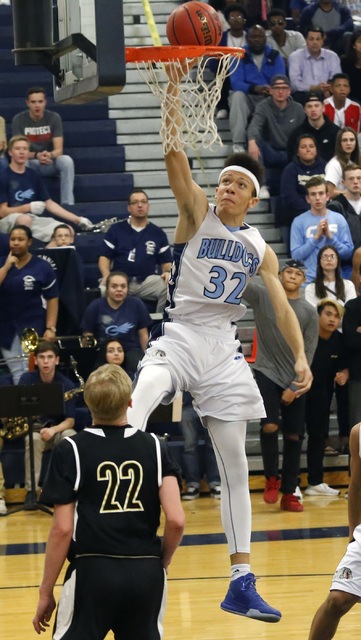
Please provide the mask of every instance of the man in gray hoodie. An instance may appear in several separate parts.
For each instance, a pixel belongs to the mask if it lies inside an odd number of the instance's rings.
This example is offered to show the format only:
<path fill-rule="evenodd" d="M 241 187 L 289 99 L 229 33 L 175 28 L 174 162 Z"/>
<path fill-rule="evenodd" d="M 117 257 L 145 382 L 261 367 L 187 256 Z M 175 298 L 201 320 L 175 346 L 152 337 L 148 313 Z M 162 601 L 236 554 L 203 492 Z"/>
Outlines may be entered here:
<path fill-rule="evenodd" d="M 248 129 L 248 151 L 253 158 L 258 160 L 262 159 L 266 170 L 266 181 L 271 190 L 271 195 L 277 195 L 279 191 L 279 182 L 281 172 L 288 162 L 287 157 L 287 144 L 290 133 L 304 121 L 304 113 L 301 105 L 295 102 L 290 95 L 291 91 L 290 82 L 287 76 L 278 73 L 271 78 L 270 87 L 270 96 L 258 104 Z"/>

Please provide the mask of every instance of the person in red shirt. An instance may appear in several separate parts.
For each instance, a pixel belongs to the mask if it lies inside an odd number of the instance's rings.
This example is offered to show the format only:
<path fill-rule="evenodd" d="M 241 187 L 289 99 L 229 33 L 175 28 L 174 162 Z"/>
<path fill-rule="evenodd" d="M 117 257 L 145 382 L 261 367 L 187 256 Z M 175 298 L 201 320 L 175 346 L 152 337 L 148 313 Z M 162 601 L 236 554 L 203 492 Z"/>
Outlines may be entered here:
<path fill-rule="evenodd" d="M 348 98 L 350 91 L 350 84 L 349 77 L 344 73 L 336 73 L 330 81 L 330 85 L 332 96 L 324 100 L 324 112 L 330 119 L 333 122 L 340 127 L 351 126 L 358 134 L 360 127 L 361 107 L 359 103 L 352 101 Z"/>

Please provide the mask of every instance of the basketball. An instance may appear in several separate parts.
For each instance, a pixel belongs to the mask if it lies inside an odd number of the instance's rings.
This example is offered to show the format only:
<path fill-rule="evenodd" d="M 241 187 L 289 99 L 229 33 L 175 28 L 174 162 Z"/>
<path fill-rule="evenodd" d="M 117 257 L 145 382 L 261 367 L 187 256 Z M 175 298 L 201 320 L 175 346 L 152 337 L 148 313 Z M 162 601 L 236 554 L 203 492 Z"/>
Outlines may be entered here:
<path fill-rule="evenodd" d="M 204 46 L 218 45 L 221 39 L 223 31 L 221 20 L 216 10 L 209 5 L 199 1 L 194 0 L 186 3 L 179 6 L 171 13 L 167 23 L 166 34 L 171 45 L 206 45 Z"/>

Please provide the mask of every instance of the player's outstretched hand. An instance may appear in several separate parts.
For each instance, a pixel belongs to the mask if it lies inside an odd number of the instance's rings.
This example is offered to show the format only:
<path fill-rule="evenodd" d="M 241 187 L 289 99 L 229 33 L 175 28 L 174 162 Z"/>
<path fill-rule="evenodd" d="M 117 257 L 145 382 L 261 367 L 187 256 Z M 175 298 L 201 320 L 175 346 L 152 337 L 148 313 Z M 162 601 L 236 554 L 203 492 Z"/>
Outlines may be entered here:
<path fill-rule="evenodd" d="M 47 630 L 45 629 L 50 626 L 49 623 L 53 612 L 56 606 L 56 603 L 53 595 L 52 594 L 48 596 L 40 596 L 35 616 L 33 620 L 33 624 L 35 631 L 39 634 Z"/>
<path fill-rule="evenodd" d="M 296 362 L 294 367 L 297 375 L 298 380 L 291 383 L 299 388 L 296 392 L 296 397 L 299 397 L 310 389 L 313 381 L 313 376 L 310 368 L 305 358 L 299 358 Z"/>

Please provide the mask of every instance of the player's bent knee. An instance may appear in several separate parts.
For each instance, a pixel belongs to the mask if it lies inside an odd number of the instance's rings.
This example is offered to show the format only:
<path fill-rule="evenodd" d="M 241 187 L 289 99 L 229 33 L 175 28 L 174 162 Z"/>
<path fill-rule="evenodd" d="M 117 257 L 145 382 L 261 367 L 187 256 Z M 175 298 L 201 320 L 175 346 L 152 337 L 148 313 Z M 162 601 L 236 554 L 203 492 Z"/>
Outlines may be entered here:
<path fill-rule="evenodd" d="M 336 590 L 332 590 L 329 594 L 326 601 L 327 608 L 329 612 L 332 616 L 341 617 L 347 613 L 354 605 L 358 601 L 358 597 L 352 594 L 345 592 Z"/>

